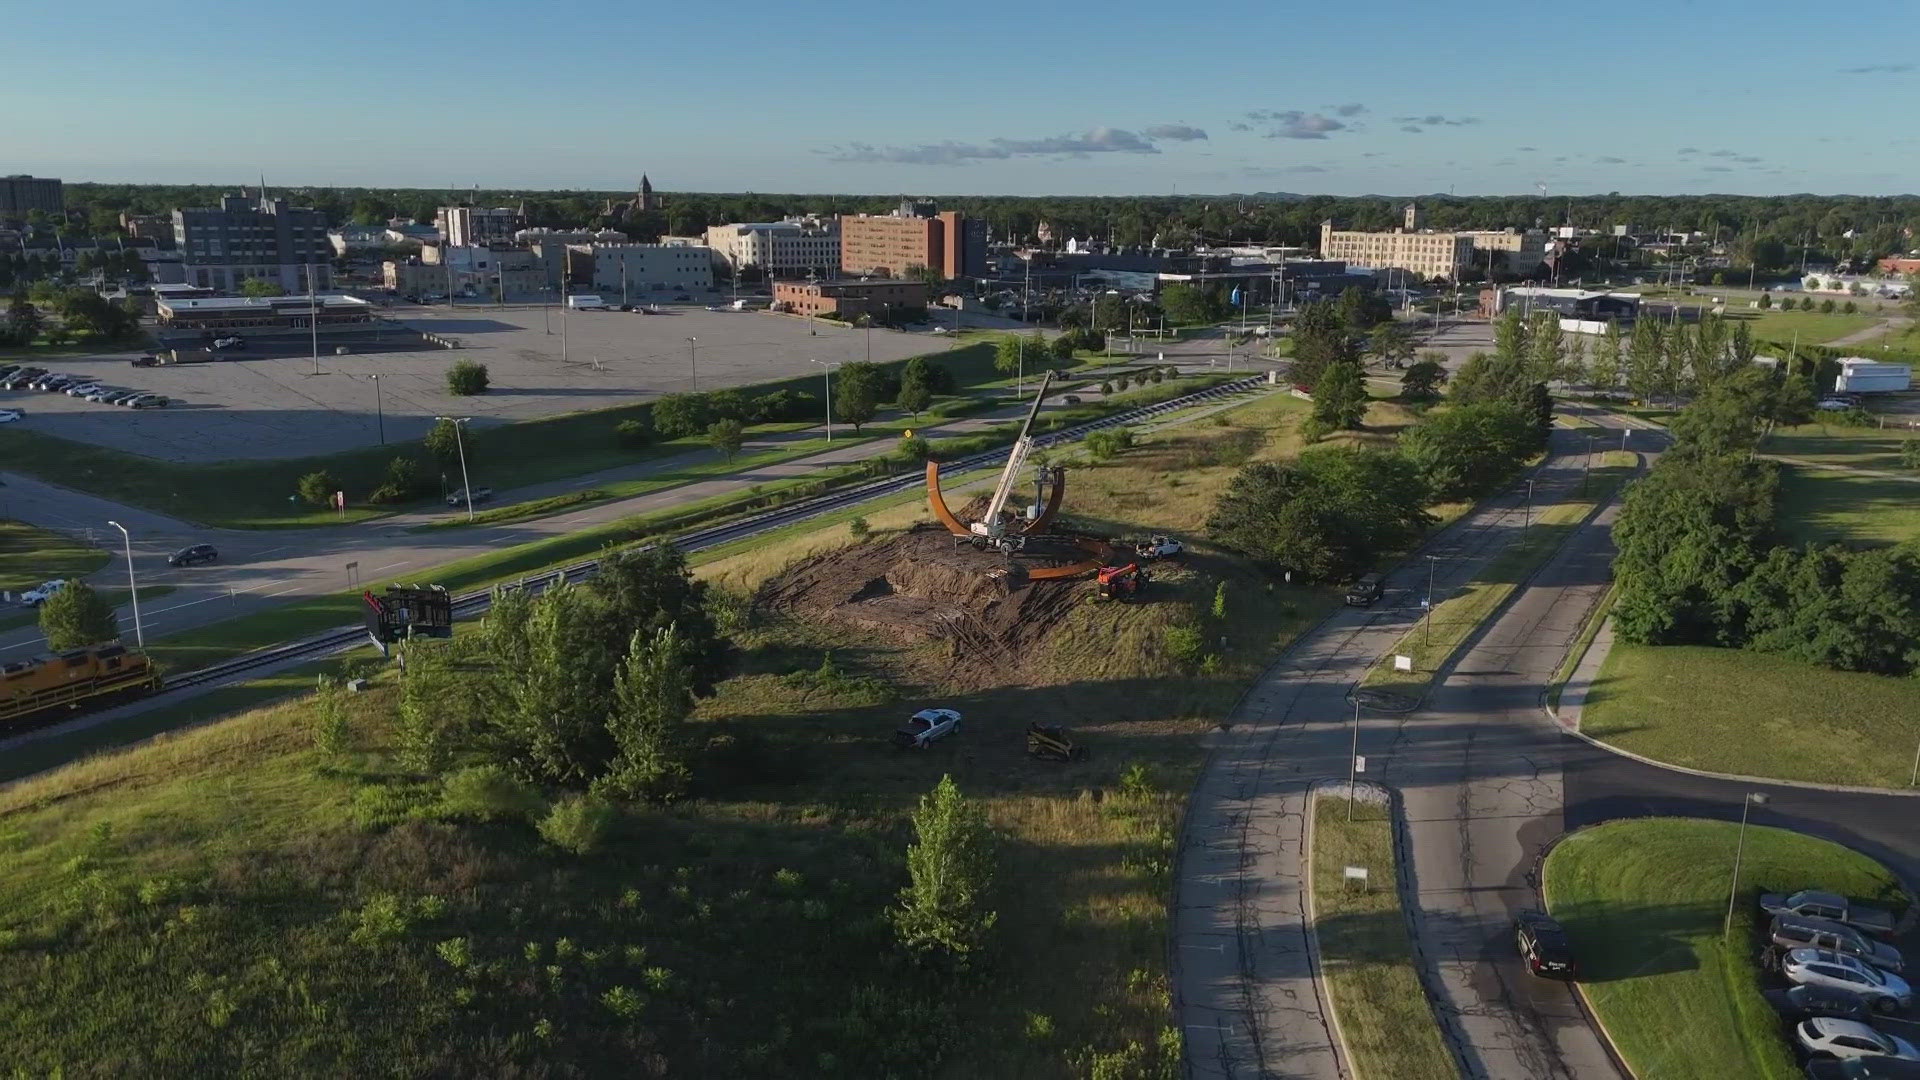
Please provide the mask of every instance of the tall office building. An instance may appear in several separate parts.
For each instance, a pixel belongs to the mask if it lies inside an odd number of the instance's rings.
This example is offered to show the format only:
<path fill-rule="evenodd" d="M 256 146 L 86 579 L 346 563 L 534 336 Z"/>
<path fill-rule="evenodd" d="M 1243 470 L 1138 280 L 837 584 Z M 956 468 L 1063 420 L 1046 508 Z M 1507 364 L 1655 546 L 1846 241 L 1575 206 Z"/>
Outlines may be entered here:
<path fill-rule="evenodd" d="M 903 276 L 914 267 L 933 268 L 948 279 L 983 275 L 985 252 L 985 221 L 968 219 L 956 211 L 938 212 L 930 201 L 906 200 L 896 212 L 886 215 L 850 215 L 840 218 L 841 271 L 856 275 Z"/>
<path fill-rule="evenodd" d="M 51 213 L 64 212 L 63 182 L 57 178 L 37 178 L 29 175 L 17 174 L 0 177 L 0 214 L 23 217 L 30 211 L 39 210 Z"/>
<path fill-rule="evenodd" d="M 225 196 L 218 207 L 176 209 L 173 214 L 174 237 L 187 282 L 198 287 L 231 292 L 240 290 L 249 279 L 263 279 L 277 284 L 290 293 L 330 287 L 333 252 L 324 217 L 318 210 L 290 206 L 284 198 L 270 198 L 263 192 L 258 198 L 242 194 Z"/>

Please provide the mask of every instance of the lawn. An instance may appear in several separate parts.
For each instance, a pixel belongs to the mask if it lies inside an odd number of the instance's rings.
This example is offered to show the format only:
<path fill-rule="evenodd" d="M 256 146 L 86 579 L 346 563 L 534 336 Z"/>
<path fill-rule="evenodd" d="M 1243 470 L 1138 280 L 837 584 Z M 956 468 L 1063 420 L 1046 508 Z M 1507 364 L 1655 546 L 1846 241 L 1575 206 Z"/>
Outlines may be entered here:
<path fill-rule="evenodd" d="M 1892 544 L 1920 538 L 1920 474 L 1907 480 L 1850 473 L 1838 470 L 1789 465 L 1781 471 L 1775 527 L 1789 543 L 1838 542 L 1853 544 Z"/>
<path fill-rule="evenodd" d="M 1853 313 L 1770 309 L 1765 311 L 1745 308 L 1744 303 L 1728 306 L 1726 316 L 1729 320 L 1746 323 L 1757 340 L 1788 345 L 1796 340 L 1803 345 L 1822 344 L 1874 326 L 1881 321 L 1882 315 L 1866 312 Z M 1712 307 L 1703 297 L 1674 297 L 1683 306 L 1691 306 L 1704 311 Z M 1843 298 L 1836 298 L 1836 307 L 1845 302 Z"/>
<path fill-rule="evenodd" d="M 1722 936 L 1738 825 L 1692 819 L 1646 819 L 1613 822 L 1572 834 L 1555 847 L 1545 862 L 1542 884 L 1550 912 L 1567 926 L 1593 1009 L 1639 1080 L 1695 1080 L 1706 1077 L 1750 1077 L 1759 1080 L 1796 1080 L 1802 1074 L 1786 1044 L 1784 1027 L 1759 994 L 1757 894 L 1816 886 L 1883 903 L 1898 900 L 1898 886 L 1885 869 L 1859 853 L 1793 832 L 1754 826 L 1746 831 L 1733 936 Z"/>
<path fill-rule="evenodd" d="M 1458 1076 L 1455 1061 L 1440 1036 L 1438 1023 L 1415 970 L 1406 917 L 1400 901 L 1390 816 L 1385 804 L 1362 801 L 1349 802 L 1346 798 L 1315 797 L 1310 866 L 1314 923 L 1323 978 L 1354 1075 L 1361 1080 L 1394 1080 L 1417 1077 L 1426 1080 Z M 1366 887 L 1356 887 L 1343 878 L 1347 866 L 1363 866 L 1370 872 Z"/>
<path fill-rule="evenodd" d="M 1799 426 L 1779 428 L 1766 437 L 1759 449 L 1766 454 L 1858 468 L 1878 469 L 1901 472 L 1900 451 L 1903 440 L 1914 436 L 1900 431 L 1817 422 Z"/>
<path fill-rule="evenodd" d="M 1920 714 L 1920 680 L 1838 671 L 1756 652 L 1698 646 L 1641 646 L 1615 642 L 1582 708 L 1582 733 L 1657 760 L 1708 771 L 1850 785 L 1907 787 L 1917 735 L 1913 719 Z"/>
<path fill-rule="evenodd" d="M 360 520 L 386 511 L 356 503 L 381 483 L 388 464 L 396 455 L 426 456 L 418 443 L 366 447 L 324 457 L 197 464 L 169 462 L 12 427 L 0 430 L 0 451 L 11 468 L 101 496 L 208 525 L 238 528 L 308 527 L 340 521 L 333 514 L 289 503 L 299 477 L 322 468 L 332 473 L 350 497 L 346 520 Z M 580 475 L 705 448 L 704 435 L 662 442 L 637 450 L 623 446 L 616 433 L 618 423 L 650 415 L 651 404 L 639 403 L 471 430 L 466 446 L 467 463 L 477 482 L 503 490 Z M 991 375 L 992 348 L 980 345 L 931 354 L 961 389 Z M 806 376 L 739 389 L 751 395 L 785 389 L 818 393 L 818 377 Z M 792 430 L 785 423 L 751 430 Z"/>
<path fill-rule="evenodd" d="M 1504 547 L 1460 592 L 1437 603 L 1421 624 L 1410 630 L 1370 669 L 1361 686 L 1406 701 L 1420 701 L 1453 653 L 1541 566 L 1551 558 L 1600 504 L 1604 504 L 1637 466 L 1634 454 L 1608 450 L 1602 457 L 1602 466 L 1588 476 L 1588 494 L 1582 497 L 1576 488 L 1573 499 L 1537 509 L 1527 533 Z M 1411 657 L 1412 671 L 1394 670 L 1395 654 Z"/>
<path fill-rule="evenodd" d="M 18 592 L 30 589 L 47 580 L 83 578 L 101 568 L 113 556 L 106 549 L 89 545 L 68 534 L 43 529 L 17 521 L 0 520 L 0 590 Z"/>

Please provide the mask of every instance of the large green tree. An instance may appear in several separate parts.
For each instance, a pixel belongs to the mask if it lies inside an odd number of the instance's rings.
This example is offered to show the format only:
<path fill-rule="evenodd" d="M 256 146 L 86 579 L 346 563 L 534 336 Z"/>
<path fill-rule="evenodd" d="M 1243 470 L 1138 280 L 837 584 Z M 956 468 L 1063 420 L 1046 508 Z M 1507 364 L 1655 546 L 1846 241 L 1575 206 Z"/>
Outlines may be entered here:
<path fill-rule="evenodd" d="M 681 728 L 693 704 L 692 673 L 685 644 L 672 624 L 649 635 L 637 629 L 629 640 L 627 654 L 616 675 L 608 725 L 615 747 L 615 757 L 593 786 L 596 793 L 666 802 L 684 791 L 689 775 L 686 744 Z"/>
<path fill-rule="evenodd" d="M 1359 572 L 1386 551 L 1402 548 L 1431 522 L 1425 511 L 1426 484 L 1412 464 L 1398 453 L 1347 447 L 1323 447 L 1304 452 L 1292 463 L 1259 462 L 1243 467 L 1217 502 L 1207 524 L 1214 538 L 1271 566 L 1299 574 L 1308 580 L 1340 580 Z"/>
<path fill-rule="evenodd" d="M 42 603 L 39 610 L 39 625 L 49 649 L 58 652 L 114 640 L 119 636 L 117 618 L 111 605 L 97 592 L 83 581 L 69 581 L 67 585 Z"/>
<path fill-rule="evenodd" d="M 883 394 L 885 378 L 877 365 L 861 361 L 844 363 L 837 371 L 834 381 L 834 411 L 839 419 L 853 426 L 857 434 L 862 425 L 876 417 Z"/>
<path fill-rule="evenodd" d="M 985 947 L 998 915 L 990 907 L 995 865 L 993 837 L 981 807 L 965 798 L 949 775 L 944 775 L 931 792 L 924 796 L 912 816 L 916 840 L 907 850 L 908 885 L 901 891 L 899 905 L 889 913 L 901 943 L 914 953 L 939 955 L 949 962 L 962 964 Z"/>
<path fill-rule="evenodd" d="M 1359 428 L 1369 405 L 1369 397 L 1362 372 L 1358 363 L 1344 362 L 1330 366 L 1322 375 L 1313 389 L 1313 418 L 1324 431 Z"/>

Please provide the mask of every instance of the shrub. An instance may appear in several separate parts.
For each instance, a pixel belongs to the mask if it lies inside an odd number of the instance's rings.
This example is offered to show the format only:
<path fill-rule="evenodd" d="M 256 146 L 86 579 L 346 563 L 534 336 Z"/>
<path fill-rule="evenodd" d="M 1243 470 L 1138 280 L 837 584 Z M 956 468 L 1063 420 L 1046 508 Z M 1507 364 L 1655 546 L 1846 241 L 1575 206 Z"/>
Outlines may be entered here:
<path fill-rule="evenodd" d="M 1114 386 L 1112 382 L 1108 381 L 1102 383 L 1099 388 L 1102 395 L 1110 395 L 1114 393 Z"/>
<path fill-rule="evenodd" d="M 324 507 L 331 505 L 334 494 L 339 488 L 338 482 L 327 470 L 320 470 L 302 476 L 297 483 L 297 492 L 301 500 L 311 506 Z"/>
<path fill-rule="evenodd" d="M 1184 667 L 1194 668 L 1200 663 L 1204 650 L 1203 640 L 1199 631 L 1191 626 L 1170 626 L 1163 629 L 1163 645 L 1170 657 Z"/>
<path fill-rule="evenodd" d="M 489 374 L 486 365 L 470 360 L 463 360 L 454 363 L 449 369 L 446 376 L 448 392 L 455 396 L 472 396 L 485 393 L 489 387 Z"/>
<path fill-rule="evenodd" d="M 642 449 L 652 442 L 652 430 L 646 419 L 635 418 L 621 421 L 616 425 L 615 432 L 617 442 L 622 447 L 628 449 Z"/>
<path fill-rule="evenodd" d="M 444 781 L 441 801 L 442 811 L 449 816 L 484 820 L 525 817 L 539 810 L 540 798 L 530 787 L 507 772 L 503 767 L 493 764 L 483 764 L 462 769 L 451 774 Z"/>
<path fill-rule="evenodd" d="M 1134 437 L 1131 429 L 1122 427 L 1097 431 L 1087 435 L 1083 441 L 1091 457 L 1097 461 L 1107 460 L 1134 446 Z"/>
<path fill-rule="evenodd" d="M 38 622 L 50 649 L 62 651 L 116 639 L 119 634 L 117 617 L 111 605 L 83 581 L 70 581 L 64 588 L 47 599 L 40 607 Z"/>
<path fill-rule="evenodd" d="M 579 855 L 587 855 L 598 849 L 611 832 L 615 819 L 615 812 L 606 804 L 585 796 L 572 795 L 555 804 L 539 822 L 538 829 L 543 840 Z"/>
<path fill-rule="evenodd" d="M 850 534 L 857 540 L 863 540 L 870 536 L 871 528 L 864 516 L 855 516 L 849 523 Z"/>
<path fill-rule="evenodd" d="M 925 462 L 932 457 L 932 447 L 928 440 L 923 436 L 916 434 L 901 440 L 899 448 L 900 452 L 911 460 Z"/>

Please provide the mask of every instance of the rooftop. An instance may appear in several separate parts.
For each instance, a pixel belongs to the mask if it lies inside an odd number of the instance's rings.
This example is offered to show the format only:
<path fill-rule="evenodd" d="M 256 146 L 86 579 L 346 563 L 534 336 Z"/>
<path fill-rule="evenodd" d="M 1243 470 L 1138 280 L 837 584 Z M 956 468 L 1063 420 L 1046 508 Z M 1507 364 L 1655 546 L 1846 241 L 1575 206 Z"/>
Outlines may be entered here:
<path fill-rule="evenodd" d="M 322 308 L 339 307 L 372 308 L 368 301 L 348 294 L 321 294 L 312 298 L 304 295 L 275 297 L 215 297 L 181 298 L 161 297 L 159 304 L 174 313 L 202 313 L 231 311 L 270 314 L 281 311 L 296 314 L 308 309 L 316 300 Z"/>

